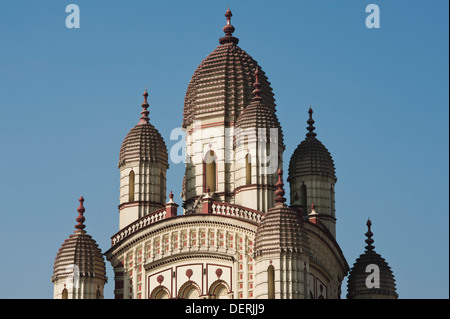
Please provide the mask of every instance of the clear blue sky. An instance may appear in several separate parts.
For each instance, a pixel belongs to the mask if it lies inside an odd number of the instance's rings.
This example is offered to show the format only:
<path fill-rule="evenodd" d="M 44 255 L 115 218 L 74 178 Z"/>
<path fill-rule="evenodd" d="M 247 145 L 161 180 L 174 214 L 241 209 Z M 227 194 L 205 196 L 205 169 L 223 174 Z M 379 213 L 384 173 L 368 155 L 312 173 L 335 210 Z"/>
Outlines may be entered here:
<path fill-rule="evenodd" d="M 187 85 L 198 64 L 216 47 L 224 25 L 227 1 L 56 1 L 2 1 L 0 5 L 0 226 L 0 298 L 51 298 L 53 290 L 50 280 L 55 256 L 62 243 L 74 230 L 78 197 L 85 197 L 87 232 L 95 238 L 104 253 L 110 246 L 110 238 L 118 229 L 119 173 L 117 167 L 121 141 L 138 120 L 143 89 L 149 85 L 150 120 L 161 132 L 169 149 L 177 141 L 169 141 L 170 132 L 181 125 L 183 104 Z M 339 1 L 335 0 L 281 1 L 231 1 L 236 37 L 240 38 L 240 46 L 259 62 L 272 84 L 287 146 L 284 156 L 285 171 L 292 152 L 305 137 L 308 106 L 312 103 L 318 136 L 334 157 L 338 179 L 336 190 L 337 238 L 350 266 L 363 251 L 367 217 L 372 219 L 376 251 L 388 261 L 394 271 L 400 298 L 449 298 L 449 81 L 448 0 L 418 1 Z M 170 163 L 167 186 L 179 204 L 184 165 Z M 365 6 L 376 3 L 381 10 L 381 29 L 367 29 Z M 79 5 L 81 12 L 80 29 L 67 29 L 65 6 L 71 3 Z M 108 262 L 106 297 L 113 298 L 114 275 Z"/>

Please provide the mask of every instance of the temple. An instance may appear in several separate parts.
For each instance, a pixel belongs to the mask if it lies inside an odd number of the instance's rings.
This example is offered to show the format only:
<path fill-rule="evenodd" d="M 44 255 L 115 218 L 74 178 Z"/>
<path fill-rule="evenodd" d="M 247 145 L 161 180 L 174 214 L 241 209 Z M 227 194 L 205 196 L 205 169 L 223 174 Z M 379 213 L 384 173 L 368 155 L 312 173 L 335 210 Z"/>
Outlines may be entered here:
<path fill-rule="evenodd" d="M 180 202 L 176 204 L 172 191 L 167 198 L 166 175 L 169 165 L 169 157 L 164 139 L 152 122 L 148 90 L 144 91 L 141 115 L 124 139 L 119 154 L 119 230 L 111 236 L 111 245 L 103 255 L 114 270 L 114 297 L 118 299 L 338 299 L 342 296 L 342 281 L 349 274 L 347 298 L 397 298 L 393 275 L 385 261 L 369 247 L 351 270 L 336 239 L 335 189 L 337 181 L 334 162 L 330 153 L 318 138 L 312 107 L 295 116 L 303 117 L 306 124 L 305 136 L 289 159 L 289 169 L 286 175 L 283 170 L 285 143 L 271 84 L 264 70 L 251 56 L 238 46 L 240 40 L 234 36 L 235 28 L 231 23 L 232 14 L 229 8 L 226 12 L 225 35 L 219 39 L 219 45 L 200 64 L 193 74 L 186 92 L 181 125 L 186 134 L 186 162 Z M 106 276 L 103 256 L 92 238 L 84 232 L 84 216 L 74 234 L 66 240 L 56 258 L 53 277 L 55 298 L 102 298 Z M 381 288 L 366 287 L 367 265 L 379 265 Z M 79 267 L 80 288 L 67 287 L 67 279 L 75 273 L 66 267 L 73 264 Z M 286 196 L 284 176 L 290 185 Z"/>

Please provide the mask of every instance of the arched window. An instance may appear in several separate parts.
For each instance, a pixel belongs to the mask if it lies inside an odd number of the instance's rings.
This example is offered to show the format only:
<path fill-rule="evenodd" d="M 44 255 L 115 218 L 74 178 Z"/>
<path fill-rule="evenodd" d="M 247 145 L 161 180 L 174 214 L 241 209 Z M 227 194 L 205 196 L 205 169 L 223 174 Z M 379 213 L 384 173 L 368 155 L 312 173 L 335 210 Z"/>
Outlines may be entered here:
<path fill-rule="evenodd" d="M 251 185 L 251 155 L 249 154 L 247 154 L 245 158 L 246 176 L 246 185 Z"/>
<path fill-rule="evenodd" d="M 65 287 L 62 292 L 62 299 L 68 299 L 68 291 Z"/>
<path fill-rule="evenodd" d="M 101 294 L 99 290 L 100 289 L 97 289 L 96 294 L 96 299 L 101 299 Z"/>
<path fill-rule="evenodd" d="M 156 287 L 151 293 L 149 297 L 149 299 L 169 299 L 170 297 L 170 291 L 164 286 L 158 286 L 160 287 Z"/>
<path fill-rule="evenodd" d="M 219 279 L 212 284 L 209 290 L 209 294 L 211 298 L 218 299 L 230 299 L 229 291 L 230 291 L 228 284 L 224 281 Z"/>
<path fill-rule="evenodd" d="M 165 290 L 161 289 L 155 296 L 155 299 L 169 299 L 169 295 L 168 294 Z"/>
<path fill-rule="evenodd" d="M 275 272 L 273 264 L 268 267 L 268 299 L 275 299 Z"/>
<path fill-rule="evenodd" d="M 217 287 L 214 293 L 215 299 L 228 299 L 227 292 L 228 294 L 227 289 L 224 285 L 219 285 L 221 286 Z"/>
<path fill-rule="evenodd" d="M 135 199 L 135 174 L 133 170 L 132 169 L 129 175 L 129 202 L 133 202 Z"/>
<path fill-rule="evenodd" d="M 193 286 L 189 288 L 188 288 L 184 295 L 184 299 L 198 299 L 200 295 L 200 294 L 197 288 Z"/>
<path fill-rule="evenodd" d="M 304 217 L 305 216 L 309 215 L 308 214 L 307 210 L 308 206 L 307 197 L 307 188 L 303 181 L 303 183 L 300 188 L 300 202 L 302 206 L 303 210 Z"/>
<path fill-rule="evenodd" d="M 166 180 L 163 173 L 161 173 L 160 176 L 160 201 L 163 205 L 165 203 L 166 197 L 166 190 L 165 183 L 166 185 Z"/>
<path fill-rule="evenodd" d="M 204 171 L 205 175 L 204 180 L 205 180 L 204 191 L 209 187 L 211 193 L 216 191 L 216 169 L 215 154 L 212 150 L 208 152 L 207 153 L 204 159 Z"/>
<path fill-rule="evenodd" d="M 335 193 L 333 187 L 334 186 L 330 186 L 330 206 L 331 212 L 329 213 L 333 216 L 335 216 Z"/>
<path fill-rule="evenodd" d="M 199 299 L 201 294 L 201 288 L 194 282 L 189 280 L 184 284 L 183 284 L 179 290 L 178 294 L 179 298 L 186 299 Z"/>
<path fill-rule="evenodd" d="M 152 292 L 150 299 L 169 299 L 169 292 L 167 288 L 163 286 L 161 286 L 157 288 Z"/>

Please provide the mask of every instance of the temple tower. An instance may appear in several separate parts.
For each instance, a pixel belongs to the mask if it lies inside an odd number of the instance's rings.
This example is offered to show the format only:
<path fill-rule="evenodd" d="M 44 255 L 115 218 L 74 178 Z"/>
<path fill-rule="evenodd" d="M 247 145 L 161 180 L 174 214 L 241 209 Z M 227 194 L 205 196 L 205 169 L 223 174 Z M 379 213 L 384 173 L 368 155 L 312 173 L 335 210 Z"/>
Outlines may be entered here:
<path fill-rule="evenodd" d="M 120 157 L 118 167 L 120 171 L 120 199 L 119 208 L 120 216 L 119 227 L 121 229 L 138 219 L 154 211 L 165 207 L 166 197 L 166 172 L 169 166 L 167 148 L 163 138 L 156 128 L 150 123 L 147 98 L 148 94 L 147 89 L 145 89 L 140 120 L 136 126 L 130 130 L 123 142 L 120 151 Z"/>

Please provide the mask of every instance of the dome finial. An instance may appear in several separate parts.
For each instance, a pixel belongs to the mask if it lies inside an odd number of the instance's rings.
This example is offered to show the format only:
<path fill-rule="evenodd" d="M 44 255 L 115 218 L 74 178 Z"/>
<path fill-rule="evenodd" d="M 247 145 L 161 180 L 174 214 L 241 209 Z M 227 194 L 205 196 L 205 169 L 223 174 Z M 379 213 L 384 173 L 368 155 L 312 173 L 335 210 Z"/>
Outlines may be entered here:
<path fill-rule="evenodd" d="M 275 193 L 277 197 L 275 198 L 275 202 L 279 203 L 276 205 L 284 205 L 285 201 L 286 203 L 286 198 L 284 198 L 285 193 L 284 188 L 283 177 L 282 179 L 283 174 L 283 170 L 281 169 L 279 169 L 277 173 L 278 175 L 278 181 L 275 186 L 277 187 L 277 189 Z"/>
<path fill-rule="evenodd" d="M 219 40 L 220 44 L 231 43 L 237 44 L 239 41 L 238 39 L 232 36 L 232 35 L 235 30 L 235 29 L 231 24 L 231 17 L 233 16 L 228 3 L 228 8 L 225 14 L 225 16 L 227 19 L 227 23 L 223 29 L 223 30 L 225 33 L 225 37 L 224 37 Z"/>
<path fill-rule="evenodd" d="M 307 129 L 309 132 L 305 135 L 308 137 L 315 137 L 318 135 L 314 132 L 315 128 L 313 125 L 315 122 L 312 117 L 313 111 L 311 106 L 311 104 L 308 112 L 309 114 L 309 120 L 307 122 L 308 126 Z"/>
<path fill-rule="evenodd" d="M 145 91 L 143 95 L 144 97 L 144 101 L 141 105 L 143 109 L 143 110 L 141 113 L 140 121 L 139 124 L 145 124 L 149 123 L 149 119 L 148 114 L 149 116 L 149 111 L 146 109 L 150 106 L 149 105 L 147 101 L 148 94 L 147 90 L 147 86 L 146 85 Z"/>
<path fill-rule="evenodd" d="M 367 251 L 373 251 L 374 247 L 372 244 L 374 243 L 374 241 L 371 237 L 373 236 L 373 234 L 371 230 L 371 226 L 372 224 L 369 218 L 366 224 L 368 228 L 368 230 L 366 234 L 364 235 L 368 238 L 364 241 L 367 243 L 367 246 L 365 247 Z"/>
<path fill-rule="evenodd" d="M 80 205 L 77 210 L 79 214 L 76 220 L 79 223 L 74 227 L 79 230 L 83 230 L 86 226 L 84 224 L 85 218 L 83 215 L 85 211 L 85 209 L 83 205 L 84 199 L 82 196 L 79 199 Z"/>
<path fill-rule="evenodd" d="M 257 65 L 255 72 L 255 82 L 253 86 L 254 86 L 255 90 L 253 91 L 253 95 L 254 95 L 252 99 L 254 101 L 262 101 L 262 97 L 261 95 L 262 91 L 260 89 L 259 74 L 259 68 Z"/>

